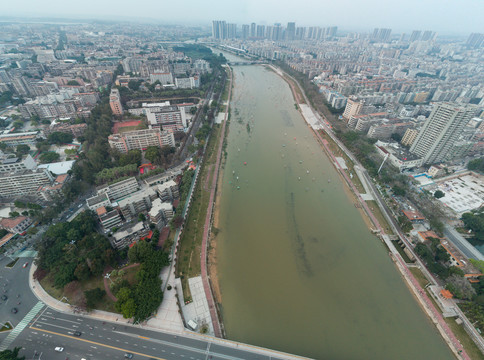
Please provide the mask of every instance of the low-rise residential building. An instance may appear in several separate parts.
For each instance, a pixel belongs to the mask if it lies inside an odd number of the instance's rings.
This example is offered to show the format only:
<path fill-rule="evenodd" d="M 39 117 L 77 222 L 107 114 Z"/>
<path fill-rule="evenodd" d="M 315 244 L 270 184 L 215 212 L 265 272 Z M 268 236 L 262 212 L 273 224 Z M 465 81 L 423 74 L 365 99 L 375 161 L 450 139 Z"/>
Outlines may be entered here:
<path fill-rule="evenodd" d="M 173 132 L 180 131 L 187 127 L 186 115 L 183 107 L 182 110 L 176 106 L 166 106 L 159 109 L 151 110 L 146 114 L 150 127 L 155 128 L 161 128 L 165 130 Z"/>
<path fill-rule="evenodd" d="M 152 206 L 152 201 L 157 198 L 156 192 L 152 188 L 148 188 L 132 194 L 128 197 L 126 197 L 118 201 L 118 206 L 124 218 L 129 221 L 135 218 L 142 212 L 148 211 Z"/>
<path fill-rule="evenodd" d="M 55 178 L 47 169 L 38 169 L 36 170 L 30 170 L 18 171 L 14 173 L 0 173 L 0 197 L 10 198 L 29 195 L 38 196 L 38 189 L 45 185 L 52 184 Z"/>
<path fill-rule="evenodd" d="M 135 177 L 130 177 L 130 178 L 117 182 L 113 184 L 103 186 L 97 189 L 97 194 L 106 193 L 112 201 L 116 201 L 133 193 L 139 190 L 140 187 Z"/>
<path fill-rule="evenodd" d="M 179 196 L 179 191 L 178 186 L 174 180 L 170 180 L 156 186 L 156 190 L 158 194 L 158 195 L 162 201 L 167 202 L 167 201 L 172 202 L 173 200 Z"/>
<path fill-rule="evenodd" d="M 83 135 L 84 133 L 87 129 L 87 124 L 84 123 L 80 124 L 59 123 L 54 121 L 48 128 L 44 130 L 45 135 L 47 136 L 52 133 L 55 132 L 69 133 L 73 135 L 74 138 L 76 138 Z"/>
<path fill-rule="evenodd" d="M 52 184 L 41 186 L 38 191 L 39 191 L 39 195 L 42 199 L 46 201 L 53 201 L 55 196 L 61 196 L 62 194 L 62 189 L 67 182 L 69 178 L 69 174 L 63 174 L 57 176 Z"/>
<path fill-rule="evenodd" d="M 95 211 L 99 208 L 109 206 L 111 205 L 111 201 L 106 193 L 101 193 L 99 194 L 94 196 L 90 198 L 86 199 L 86 203 L 89 209 Z"/>
<path fill-rule="evenodd" d="M 152 202 L 152 206 L 148 214 L 150 221 L 156 225 L 157 229 L 161 229 L 164 226 L 173 218 L 174 214 L 173 205 L 168 202 L 164 202 L 158 198 Z"/>
<path fill-rule="evenodd" d="M 37 141 L 42 136 L 39 131 L 32 131 L 34 132 L 12 133 L 4 134 L 0 135 L 0 143 L 5 143 L 9 147 L 21 145 L 27 145 L 34 148 Z"/>
<path fill-rule="evenodd" d="M 3 218 L 0 222 L 0 228 L 4 229 L 14 234 L 20 234 L 27 230 L 28 227 L 32 224 L 32 220 L 30 218 L 23 216 L 18 216 L 18 217 L 11 219 L 13 218 Z"/>
<path fill-rule="evenodd" d="M 176 179 L 178 176 L 182 175 L 183 172 L 181 168 L 177 168 L 179 169 L 166 170 L 168 171 L 147 178 L 143 180 L 146 185 L 151 186 L 155 186 L 159 184 L 162 184 L 168 181 Z"/>
<path fill-rule="evenodd" d="M 143 150 L 150 146 L 156 146 L 160 147 L 167 146 L 175 146 L 175 140 L 172 132 L 166 131 L 162 131 L 159 129 L 150 129 L 130 131 L 119 134 L 110 135 L 108 138 L 109 145 L 123 153 L 126 153 L 130 150 L 134 149 Z"/>
<path fill-rule="evenodd" d="M 28 154 L 25 158 L 21 159 L 15 157 L 11 157 L 0 160 L 0 173 L 8 173 L 26 170 L 33 170 L 37 168 L 37 165 L 34 159 Z"/>
<path fill-rule="evenodd" d="M 117 249 L 121 249 L 127 246 L 143 237 L 147 236 L 149 233 L 149 228 L 145 227 L 144 222 L 138 222 L 133 226 L 127 227 L 118 231 L 112 235 L 109 239 L 113 247 Z"/>
<path fill-rule="evenodd" d="M 423 162 L 423 160 L 417 156 L 411 153 L 406 149 L 399 147 L 398 144 L 389 144 L 378 141 L 375 145 L 377 151 L 383 158 L 387 158 L 390 163 L 401 171 L 421 166 Z"/>
<path fill-rule="evenodd" d="M 117 209 L 114 209 L 110 211 L 107 211 L 105 207 L 103 206 L 95 210 L 97 214 L 100 222 L 104 229 L 107 230 L 112 229 L 112 228 L 120 225 L 123 221 Z"/>
<path fill-rule="evenodd" d="M 182 78 L 175 78 L 175 86 L 178 88 L 187 89 L 191 89 L 200 87 L 200 80 L 198 76 L 192 76 L 194 77 Z"/>

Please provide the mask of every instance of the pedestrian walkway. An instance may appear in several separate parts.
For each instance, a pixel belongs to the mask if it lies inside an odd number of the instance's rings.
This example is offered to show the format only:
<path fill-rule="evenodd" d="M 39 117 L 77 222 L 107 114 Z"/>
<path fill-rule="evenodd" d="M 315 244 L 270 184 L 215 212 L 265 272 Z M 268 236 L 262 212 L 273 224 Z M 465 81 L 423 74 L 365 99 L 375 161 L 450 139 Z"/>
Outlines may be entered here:
<path fill-rule="evenodd" d="M 26 258 L 35 258 L 37 255 L 37 251 L 33 250 L 24 250 L 26 251 L 22 251 L 13 255 L 13 257 Z"/>
<path fill-rule="evenodd" d="M 20 322 L 9 334 L 5 339 L 0 346 L 0 351 L 5 351 L 16 338 L 25 328 L 30 322 L 40 311 L 45 305 L 42 301 L 39 301 L 29 312 Z"/>
<path fill-rule="evenodd" d="M 180 285 L 178 297 L 181 299 L 181 306 L 184 318 L 187 322 L 191 320 L 197 323 L 199 329 L 204 325 L 208 327 L 207 335 L 214 335 L 213 325 L 210 311 L 205 292 L 203 281 L 201 276 L 190 278 L 188 280 L 190 291 L 193 301 L 187 304 L 185 304 L 183 297 L 183 292 Z"/>
<path fill-rule="evenodd" d="M 171 290 L 165 289 L 163 296 L 163 300 L 155 315 L 147 321 L 147 325 L 159 329 L 180 333 L 184 332 L 184 326 L 179 309 L 177 304 L 176 291 L 177 286 L 181 287 L 181 283 L 180 285 L 176 285 L 177 282 L 175 278 L 174 269 L 175 268 L 165 267 L 162 271 L 160 276 L 164 284 L 172 286 Z M 173 279 L 169 284 L 168 281 L 169 278 Z M 169 274 L 170 270 L 172 274 Z"/>

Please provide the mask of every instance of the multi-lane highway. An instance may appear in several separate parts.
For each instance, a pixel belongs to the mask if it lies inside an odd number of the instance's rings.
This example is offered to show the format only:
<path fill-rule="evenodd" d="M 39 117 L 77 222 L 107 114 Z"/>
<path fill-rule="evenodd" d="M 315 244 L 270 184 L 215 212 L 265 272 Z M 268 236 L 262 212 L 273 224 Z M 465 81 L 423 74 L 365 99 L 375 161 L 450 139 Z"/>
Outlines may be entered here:
<path fill-rule="evenodd" d="M 42 359 L 110 359 L 123 359 L 126 353 L 132 353 L 134 358 L 147 359 L 200 359 L 275 359 L 274 357 L 264 356 L 251 351 L 241 350 L 236 347 L 224 346 L 214 343 L 209 339 L 196 339 L 184 336 L 162 333 L 135 326 L 104 322 L 74 315 L 69 315 L 57 312 L 45 306 L 42 311 L 30 322 L 28 327 L 16 338 L 11 347 L 20 346 L 24 349 L 21 353 L 26 356 L 30 356 L 43 354 Z M 63 353 L 55 352 L 55 347 L 64 347 Z"/>

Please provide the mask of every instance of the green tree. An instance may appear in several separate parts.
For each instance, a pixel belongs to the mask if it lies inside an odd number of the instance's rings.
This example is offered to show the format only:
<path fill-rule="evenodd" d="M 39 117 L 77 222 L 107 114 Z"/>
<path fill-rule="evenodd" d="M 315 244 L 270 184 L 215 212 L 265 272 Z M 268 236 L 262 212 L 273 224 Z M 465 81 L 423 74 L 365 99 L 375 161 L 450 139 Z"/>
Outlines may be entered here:
<path fill-rule="evenodd" d="M 395 185 L 392 189 L 392 190 L 394 194 L 394 195 L 399 196 L 404 196 L 406 192 L 405 189 L 397 185 Z"/>
<path fill-rule="evenodd" d="M 484 241 L 484 210 L 477 211 L 464 213 L 461 218 L 464 223 L 465 227 L 472 231 L 476 239 L 480 241 Z"/>
<path fill-rule="evenodd" d="M 106 293 L 105 290 L 99 289 L 101 288 L 95 288 L 93 289 L 84 291 L 84 292 L 86 299 L 86 305 L 89 310 L 95 308 L 96 304 L 101 301 L 104 297 Z"/>
<path fill-rule="evenodd" d="M 29 146 L 24 144 L 21 144 L 16 147 L 16 149 L 17 155 L 20 156 L 28 154 L 30 152 L 30 148 Z"/>
<path fill-rule="evenodd" d="M 121 312 L 124 318 L 128 319 L 134 317 L 137 311 L 137 307 L 134 299 L 130 298 L 121 305 Z"/>
<path fill-rule="evenodd" d="M 73 139 L 73 135 L 70 133 L 58 132 L 54 132 L 49 135 L 47 139 L 50 144 L 56 144 L 60 145 L 63 144 L 72 143 Z"/>
<path fill-rule="evenodd" d="M 80 281 L 85 281 L 89 279 L 91 275 L 91 272 L 89 266 L 84 262 L 82 262 L 78 264 L 74 272 L 75 277 Z"/>
<path fill-rule="evenodd" d="M 142 82 L 143 81 L 131 80 L 128 82 L 128 86 L 131 90 L 136 91 L 138 91 L 140 86 Z"/>
<path fill-rule="evenodd" d="M 438 190 L 434 192 L 433 196 L 438 199 L 439 199 L 445 196 L 445 193 L 440 190 Z"/>
<path fill-rule="evenodd" d="M 60 156 L 58 153 L 51 151 L 43 153 L 42 153 L 39 158 L 40 162 L 44 164 L 47 163 L 51 163 L 59 160 Z"/>
<path fill-rule="evenodd" d="M 469 161 L 468 165 L 467 163 L 467 168 L 470 170 L 479 172 L 484 174 L 484 157 L 480 157 L 480 158 Z"/>
<path fill-rule="evenodd" d="M 20 350 L 21 350 L 21 347 L 16 347 L 12 350 L 10 350 L 8 349 L 0 352 L 0 360 L 25 360 L 25 357 L 23 356 L 21 357 L 18 355 Z"/>
<path fill-rule="evenodd" d="M 160 157 L 162 157 L 162 155 L 161 148 L 156 146 L 150 146 L 146 149 L 145 154 L 145 158 L 149 160 L 152 163 L 156 164 L 160 164 Z"/>

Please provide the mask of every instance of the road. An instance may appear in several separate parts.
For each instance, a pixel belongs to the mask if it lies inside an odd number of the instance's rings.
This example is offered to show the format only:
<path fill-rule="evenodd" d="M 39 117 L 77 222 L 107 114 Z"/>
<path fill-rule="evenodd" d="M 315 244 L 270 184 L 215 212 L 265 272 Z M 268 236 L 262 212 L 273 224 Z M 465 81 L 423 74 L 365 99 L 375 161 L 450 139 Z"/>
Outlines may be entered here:
<path fill-rule="evenodd" d="M 69 315 L 55 311 L 48 307 L 44 307 L 38 314 L 11 344 L 11 348 L 18 346 L 22 347 L 21 355 L 31 358 L 35 353 L 42 354 L 41 359 L 63 359 L 68 358 L 72 360 L 84 358 L 89 359 L 123 359 L 126 352 L 134 353 L 134 358 L 173 359 L 189 359 L 193 360 L 218 359 L 279 359 L 250 351 L 238 349 L 237 346 L 225 346 L 212 342 L 211 338 L 203 339 L 196 339 L 191 337 L 158 332 L 134 326 L 105 322 L 75 315 Z M 59 353 L 54 350 L 57 346 L 65 348 L 63 352 Z M 80 336 L 74 336 L 76 331 L 82 332 Z"/>
<path fill-rule="evenodd" d="M 444 228 L 444 235 L 468 258 L 480 260 L 484 260 L 484 255 L 481 253 L 464 238 L 452 227 L 446 224 Z"/>
<path fill-rule="evenodd" d="M 0 296 L 4 295 L 8 296 L 6 300 L 0 300 L 0 323 L 10 322 L 15 328 L 28 313 L 39 301 L 30 290 L 28 281 L 29 269 L 34 258 L 25 257 L 21 257 L 12 268 L 5 267 L 13 260 L 3 255 L 0 259 Z M 0 344 L 7 336 L 8 332 L 0 332 Z M 27 262 L 29 263 L 27 267 L 23 269 L 23 265 Z M 12 313 L 13 308 L 18 309 L 17 313 Z"/>

